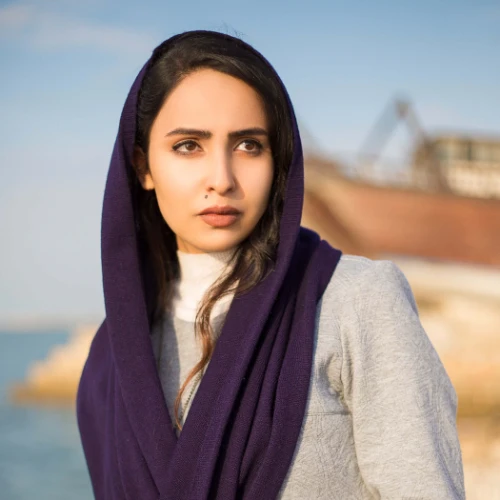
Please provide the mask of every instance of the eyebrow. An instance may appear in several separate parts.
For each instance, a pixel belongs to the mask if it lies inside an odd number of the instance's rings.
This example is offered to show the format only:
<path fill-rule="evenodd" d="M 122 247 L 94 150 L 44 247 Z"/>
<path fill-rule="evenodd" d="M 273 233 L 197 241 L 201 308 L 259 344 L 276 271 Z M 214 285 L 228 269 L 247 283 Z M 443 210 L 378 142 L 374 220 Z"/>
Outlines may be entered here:
<path fill-rule="evenodd" d="M 177 128 L 165 134 L 165 137 L 176 135 L 186 135 L 198 137 L 204 139 L 209 139 L 213 136 L 212 132 L 205 130 L 186 128 Z M 268 136 L 268 132 L 264 129 L 259 127 L 250 128 L 239 130 L 228 133 L 228 138 L 238 138 L 251 135 L 252 136 Z"/>

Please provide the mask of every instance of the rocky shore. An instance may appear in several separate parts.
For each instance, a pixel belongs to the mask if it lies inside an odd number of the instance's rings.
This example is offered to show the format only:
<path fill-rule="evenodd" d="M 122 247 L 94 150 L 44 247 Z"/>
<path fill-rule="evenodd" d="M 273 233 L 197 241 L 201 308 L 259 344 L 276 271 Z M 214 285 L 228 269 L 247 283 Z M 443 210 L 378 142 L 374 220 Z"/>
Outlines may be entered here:
<path fill-rule="evenodd" d="M 45 360 L 37 361 L 29 368 L 24 381 L 16 383 L 11 387 L 9 392 L 11 401 L 17 404 L 59 405 L 66 406 L 74 404 L 77 389 L 82 369 L 88 354 L 91 341 L 96 331 L 96 325 L 87 325 L 76 328 L 67 344 L 55 346 Z"/>

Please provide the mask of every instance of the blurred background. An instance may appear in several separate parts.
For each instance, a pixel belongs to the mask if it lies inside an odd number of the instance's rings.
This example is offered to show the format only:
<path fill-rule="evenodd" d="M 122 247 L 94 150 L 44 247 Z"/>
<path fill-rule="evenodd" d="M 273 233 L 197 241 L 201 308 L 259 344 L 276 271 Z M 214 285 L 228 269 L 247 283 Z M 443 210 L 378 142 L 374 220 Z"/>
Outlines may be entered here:
<path fill-rule="evenodd" d="M 417 299 L 422 322 L 451 378 L 459 397 L 458 426 L 464 463 L 467 499 L 500 499 L 500 215 L 500 4 L 497 0 L 400 2 L 313 1 L 296 3 L 254 1 L 245 5 L 224 0 L 177 2 L 40 0 L 0 1 L 0 169 L 0 496 L 4 500 L 93 498 L 74 416 L 74 394 L 92 336 L 104 315 L 100 265 L 100 214 L 105 178 L 124 100 L 136 75 L 156 45 L 173 34 L 189 29 L 212 29 L 239 36 L 261 51 L 272 63 L 286 84 L 299 119 L 306 157 L 306 193 L 303 222 L 346 253 L 396 261 L 407 277 Z"/>

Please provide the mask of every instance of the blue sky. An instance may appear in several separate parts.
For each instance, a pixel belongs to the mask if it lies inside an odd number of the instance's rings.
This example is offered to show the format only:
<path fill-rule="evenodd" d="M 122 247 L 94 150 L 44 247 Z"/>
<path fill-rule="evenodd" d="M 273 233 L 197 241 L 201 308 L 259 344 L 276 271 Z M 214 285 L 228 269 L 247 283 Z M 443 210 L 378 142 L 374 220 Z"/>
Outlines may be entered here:
<path fill-rule="evenodd" d="M 276 2 L 258 0 L 243 3 L 222 0 L 181 2 L 164 1 L 34 0 L 7 2 L 0 0 L 0 59 L 2 82 L 0 96 L 0 174 L 0 320 L 100 317 L 103 313 L 99 240 L 101 203 L 106 173 L 123 103 L 134 77 L 155 46 L 169 36 L 188 29 L 213 29 L 238 35 L 256 47 L 271 61 L 286 84 L 303 128 L 314 138 L 311 146 L 341 158 L 352 158 L 390 98 L 398 94 L 410 97 L 426 131 L 453 130 L 500 135 L 500 64 L 497 57 L 500 46 L 500 2 L 496 1 L 340 1 Z M 400 130 L 386 152 L 396 158 L 405 153 L 410 143 L 405 130 Z"/>

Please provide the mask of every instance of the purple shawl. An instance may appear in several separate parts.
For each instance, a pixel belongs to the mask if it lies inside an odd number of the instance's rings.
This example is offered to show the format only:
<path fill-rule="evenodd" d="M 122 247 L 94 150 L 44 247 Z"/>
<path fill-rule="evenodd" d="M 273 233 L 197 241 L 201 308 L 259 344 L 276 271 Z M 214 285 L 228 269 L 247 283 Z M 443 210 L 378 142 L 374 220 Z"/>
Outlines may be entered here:
<path fill-rule="evenodd" d="M 290 466 L 303 421 L 311 377 L 317 305 L 339 261 L 341 252 L 331 247 L 311 231 L 300 227 L 304 190 L 303 156 L 296 122 L 294 117 L 294 151 L 287 184 L 286 200 L 280 226 L 280 241 L 275 269 L 251 291 L 233 300 L 210 363 L 193 401 L 181 434 L 177 437 L 164 399 L 152 348 L 147 302 L 129 180 L 134 139 L 137 95 L 150 58 L 137 76 L 125 102 L 107 177 L 102 214 L 101 252 L 106 315 L 93 340 L 80 382 L 77 399 L 77 416 L 84 451 L 96 499 L 165 500 L 176 499 L 276 499 Z"/>

